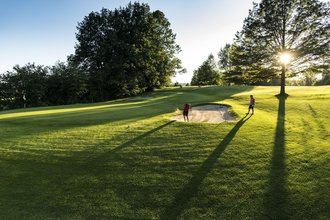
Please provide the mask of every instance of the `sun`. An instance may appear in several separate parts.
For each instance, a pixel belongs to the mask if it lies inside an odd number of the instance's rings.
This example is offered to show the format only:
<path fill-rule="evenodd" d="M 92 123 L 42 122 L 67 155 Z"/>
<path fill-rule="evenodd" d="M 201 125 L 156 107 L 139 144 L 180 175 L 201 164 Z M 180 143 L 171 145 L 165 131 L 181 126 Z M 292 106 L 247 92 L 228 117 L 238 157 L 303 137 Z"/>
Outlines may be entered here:
<path fill-rule="evenodd" d="M 289 63 L 290 63 L 290 62 L 292 58 L 290 54 L 288 53 L 281 53 L 279 58 L 281 63 L 285 64 L 285 65 Z"/>

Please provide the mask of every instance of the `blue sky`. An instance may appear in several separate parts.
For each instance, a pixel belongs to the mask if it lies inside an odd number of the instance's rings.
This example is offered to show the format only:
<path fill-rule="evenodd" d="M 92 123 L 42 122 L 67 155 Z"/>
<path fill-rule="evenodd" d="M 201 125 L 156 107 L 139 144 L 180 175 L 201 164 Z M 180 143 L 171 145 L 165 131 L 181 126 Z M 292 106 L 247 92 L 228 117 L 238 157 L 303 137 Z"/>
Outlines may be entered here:
<path fill-rule="evenodd" d="M 79 22 L 92 11 L 98 11 L 103 7 L 107 8 L 111 10 L 128 4 L 130 0 L 8 0 L 0 0 L 0 74 L 11 70 L 14 65 L 24 65 L 29 62 L 44 65 L 52 65 L 57 61 L 65 61 L 67 56 L 74 53 L 76 27 Z M 244 18 L 248 15 L 248 10 L 252 8 L 252 0 L 141 0 L 140 2 L 148 3 L 152 10 L 159 10 L 163 11 L 170 22 L 173 30 L 177 35 L 177 43 L 181 46 L 182 51 L 178 56 L 182 61 L 183 66 L 189 71 L 185 74 L 176 76 L 172 81 L 185 82 L 190 82 L 193 71 L 205 61 L 210 53 L 217 55 L 218 51 L 227 43 L 231 43 L 236 31 L 241 30 Z M 256 0 L 253 2 L 260 2 L 260 0 Z"/>

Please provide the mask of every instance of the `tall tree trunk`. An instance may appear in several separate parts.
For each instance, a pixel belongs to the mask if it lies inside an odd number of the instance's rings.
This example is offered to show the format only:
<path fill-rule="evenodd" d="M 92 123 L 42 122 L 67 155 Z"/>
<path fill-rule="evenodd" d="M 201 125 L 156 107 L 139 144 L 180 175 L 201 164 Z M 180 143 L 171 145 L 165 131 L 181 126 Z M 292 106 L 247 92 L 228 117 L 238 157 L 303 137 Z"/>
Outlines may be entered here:
<path fill-rule="evenodd" d="M 282 45 L 282 53 L 286 51 L 286 22 L 287 16 L 286 18 L 285 4 L 285 0 L 282 0 L 282 20 L 282 37 L 281 41 Z M 286 64 L 282 64 L 281 77 L 281 84 L 280 95 L 285 95 L 285 78 L 286 68 Z"/>
<path fill-rule="evenodd" d="M 280 95 L 285 95 L 285 77 L 286 67 L 283 63 L 282 67 L 281 76 L 281 84 Z"/>

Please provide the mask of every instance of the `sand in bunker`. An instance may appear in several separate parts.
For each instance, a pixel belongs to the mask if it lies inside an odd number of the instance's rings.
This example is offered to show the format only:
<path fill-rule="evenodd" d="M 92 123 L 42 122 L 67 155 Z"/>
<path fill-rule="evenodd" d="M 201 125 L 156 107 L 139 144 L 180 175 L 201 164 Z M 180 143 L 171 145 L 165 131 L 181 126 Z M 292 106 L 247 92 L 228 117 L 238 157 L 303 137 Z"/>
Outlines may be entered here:
<path fill-rule="evenodd" d="M 211 122 L 216 123 L 228 121 L 235 121 L 235 119 L 229 112 L 229 107 L 221 105 L 203 105 L 205 106 L 200 106 L 192 107 L 192 109 L 189 113 L 189 121 L 192 122 Z M 179 121 L 184 121 L 183 116 L 181 111 L 180 115 L 173 116 L 172 119 Z"/>

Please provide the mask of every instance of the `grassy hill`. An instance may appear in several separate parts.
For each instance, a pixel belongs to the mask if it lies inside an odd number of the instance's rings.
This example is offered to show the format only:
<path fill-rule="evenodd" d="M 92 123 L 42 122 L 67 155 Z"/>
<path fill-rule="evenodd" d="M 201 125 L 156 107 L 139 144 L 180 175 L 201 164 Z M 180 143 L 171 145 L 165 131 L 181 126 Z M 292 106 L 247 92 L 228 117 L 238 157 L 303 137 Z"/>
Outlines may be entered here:
<path fill-rule="evenodd" d="M 288 99 L 279 99 L 273 96 L 279 92 L 279 87 L 189 87 L 160 90 L 144 96 L 101 103 L 41 108 L 0 112 L 0 219 L 227 219 L 330 219 L 330 122 L 329 118 L 330 96 L 330 86 L 320 87 L 287 87 Z M 186 101 L 194 105 L 210 102 L 228 104 L 238 116 L 235 123 L 187 123 L 171 121 L 170 117 L 177 107 L 181 107 Z M 255 115 L 245 117 L 250 93 L 256 97 Z"/>

